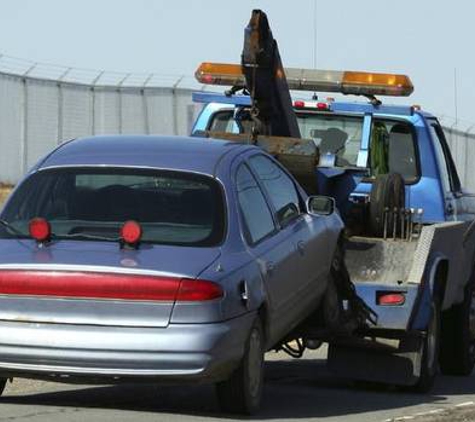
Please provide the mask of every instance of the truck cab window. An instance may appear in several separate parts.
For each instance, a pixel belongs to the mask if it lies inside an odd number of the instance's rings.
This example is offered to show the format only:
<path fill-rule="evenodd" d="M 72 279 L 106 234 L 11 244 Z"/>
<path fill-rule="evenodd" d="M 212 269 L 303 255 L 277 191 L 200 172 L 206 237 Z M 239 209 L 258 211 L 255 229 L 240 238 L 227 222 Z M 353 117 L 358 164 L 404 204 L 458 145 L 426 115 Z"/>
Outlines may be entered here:
<path fill-rule="evenodd" d="M 234 114 L 233 110 L 225 110 L 227 111 L 222 111 L 215 113 L 212 117 L 207 130 L 214 132 L 222 132 L 231 133 L 233 129 L 234 120 L 233 116 Z"/>
<path fill-rule="evenodd" d="M 373 175 L 389 173 L 398 173 L 402 175 L 407 184 L 417 181 L 419 175 L 415 134 L 412 128 L 408 123 L 400 121 L 375 118 L 373 121 L 370 144 L 370 165 Z"/>
<path fill-rule="evenodd" d="M 461 185 L 451 153 L 441 126 L 436 120 L 429 120 L 429 127 L 433 140 L 439 168 L 444 189 L 445 192 L 459 192 L 461 189 Z"/>

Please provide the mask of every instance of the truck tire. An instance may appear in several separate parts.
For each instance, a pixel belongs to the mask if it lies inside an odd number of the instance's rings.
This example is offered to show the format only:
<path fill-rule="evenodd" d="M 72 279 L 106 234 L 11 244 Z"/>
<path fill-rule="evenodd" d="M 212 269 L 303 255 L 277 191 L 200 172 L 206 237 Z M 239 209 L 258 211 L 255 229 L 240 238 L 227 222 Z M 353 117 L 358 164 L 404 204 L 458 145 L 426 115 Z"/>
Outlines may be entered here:
<path fill-rule="evenodd" d="M 244 355 L 238 368 L 231 374 L 230 378 L 220 383 L 216 384 L 216 388 L 219 406 L 223 412 L 236 414 L 251 415 L 255 413 L 259 410 L 262 394 L 264 379 L 264 356 L 265 348 L 264 333 L 262 323 L 258 317 L 251 328 Z"/>
<path fill-rule="evenodd" d="M 394 215 L 394 208 L 400 209 L 405 207 L 405 185 L 403 177 L 398 173 L 391 173 L 377 176 L 373 183 L 370 196 L 369 219 L 371 234 L 376 237 L 384 237 L 385 213 L 387 209 L 389 211 L 386 218 L 387 230 L 387 237 L 393 236 L 393 229 L 396 224 L 396 236 L 400 235 L 400 224 L 397 224 L 400 221 L 398 217 Z"/>
<path fill-rule="evenodd" d="M 442 344 L 440 358 L 440 363 L 441 371 L 444 375 L 463 376 L 467 376 L 471 374 L 475 363 L 475 297 L 474 282 L 473 275 L 466 288 L 464 300 L 461 304 L 453 306 L 451 309 L 444 313 L 442 321 Z"/>
<path fill-rule="evenodd" d="M 440 306 L 437 300 L 434 300 L 431 305 L 431 315 L 426 334 L 423 343 L 421 361 L 421 369 L 419 378 L 415 384 L 409 387 L 409 390 L 418 393 L 426 393 L 430 391 L 433 386 L 438 373 L 439 365 L 440 335 L 441 331 L 440 318 Z"/>

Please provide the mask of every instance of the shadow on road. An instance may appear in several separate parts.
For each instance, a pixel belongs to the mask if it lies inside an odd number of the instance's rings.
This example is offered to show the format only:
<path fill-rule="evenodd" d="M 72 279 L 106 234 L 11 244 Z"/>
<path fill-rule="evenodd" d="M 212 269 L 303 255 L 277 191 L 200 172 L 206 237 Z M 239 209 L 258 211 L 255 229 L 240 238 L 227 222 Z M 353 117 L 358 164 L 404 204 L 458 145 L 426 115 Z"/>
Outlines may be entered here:
<path fill-rule="evenodd" d="M 475 384 L 471 378 L 440 377 L 432 394 L 426 395 L 414 394 L 383 386 L 359 384 L 335 378 L 327 371 L 323 362 L 308 359 L 299 361 L 291 360 L 270 361 L 266 363 L 266 386 L 262 410 L 256 419 L 291 419 L 353 415 L 361 413 L 388 410 L 424 403 L 445 402 L 450 396 L 462 394 L 475 394 Z M 65 390 L 17 396 L 5 396 L 0 400 L 4 403 L 30 405 L 45 405 L 65 407 L 128 410 L 143 412 L 159 412 L 183 415 L 192 415 L 216 418 L 229 418 L 219 412 L 212 386 L 186 386 L 160 387 L 141 384 L 79 388 L 72 386 L 65 386 Z"/>

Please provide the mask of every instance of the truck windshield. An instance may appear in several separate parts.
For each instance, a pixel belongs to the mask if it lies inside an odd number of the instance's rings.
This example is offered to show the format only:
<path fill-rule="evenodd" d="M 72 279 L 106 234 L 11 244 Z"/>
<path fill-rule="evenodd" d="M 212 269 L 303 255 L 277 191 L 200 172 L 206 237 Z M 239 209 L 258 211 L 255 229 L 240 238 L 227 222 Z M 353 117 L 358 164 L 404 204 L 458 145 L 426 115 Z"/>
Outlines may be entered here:
<path fill-rule="evenodd" d="M 336 156 L 335 166 L 343 167 L 355 167 L 360 149 L 362 137 L 363 121 L 363 117 L 357 117 L 331 114 L 308 114 L 298 113 L 297 118 L 302 138 L 313 139 L 315 143 L 319 148 L 321 155 L 332 154 Z"/>
<path fill-rule="evenodd" d="M 357 164 L 357 160 L 361 145 L 363 125 L 363 116 L 351 116 L 323 113 L 313 113 L 297 112 L 297 119 L 302 138 L 313 139 L 315 143 L 319 148 L 321 154 L 331 154 L 335 155 L 335 165 L 341 167 L 355 167 Z M 234 120 L 234 113 L 231 109 L 215 113 L 208 127 L 209 131 L 224 132 L 232 132 Z M 237 125 L 240 129 L 241 133 L 250 133 L 252 125 L 249 114 L 243 113 L 244 119 L 238 120 Z"/>
<path fill-rule="evenodd" d="M 41 171 L 29 177 L 17 190 L 2 214 L 2 219 L 8 223 L 0 227 L 0 238 L 22 237 L 19 233 L 28 233 L 28 223 L 32 218 L 41 217 L 46 219 L 50 222 L 55 239 L 78 238 L 90 239 L 96 236 L 101 239 L 118 240 L 120 227 L 126 220 L 136 220 L 142 225 L 143 233 L 142 242 L 149 243 L 195 246 L 212 246 L 221 242 L 224 234 L 224 212 L 223 197 L 219 184 L 209 177 L 184 172 L 110 168 L 104 169 L 80 169 L 68 168 Z"/>

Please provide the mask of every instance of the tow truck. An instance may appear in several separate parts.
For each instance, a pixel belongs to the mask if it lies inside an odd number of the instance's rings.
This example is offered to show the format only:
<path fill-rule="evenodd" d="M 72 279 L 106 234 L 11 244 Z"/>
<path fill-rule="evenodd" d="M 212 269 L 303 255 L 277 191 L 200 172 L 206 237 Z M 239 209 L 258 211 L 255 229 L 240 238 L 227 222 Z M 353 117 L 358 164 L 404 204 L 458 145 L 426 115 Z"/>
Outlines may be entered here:
<path fill-rule="evenodd" d="M 305 347 L 316 348 L 324 341 L 329 342 L 328 365 L 335 374 L 347 378 L 400 385 L 422 393 L 430 390 L 438 372 L 453 375 L 470 375 L 475 361 L 475 222 L 475 196 L 462 188 L 443 130 L 436 117 L 417 106 L 384 105 L 379 96 L 409 96 L 415 87 L 406 75 L 361 72 L 284 68 L 264 11 L 254 10 L 246 32 L 241 64 L 202 63 L 195 74 L 200 83 L 232 87 L 223 93 L 198 92 L 193 95 L 194 102 L 204 104 L 192 131 L 194 135 L 231 139 L 257 144 L 275 155 L 311 194 L 329 195 L 334 199 L 346 224 L 343 259 L 339 273 L 353 281 L 357 294 L 377 316 L 373 324 L 355 324 L 352 331 L 325 333 L 312 329 L 311 320 L 293 333 L 299 347 L 287 351 L 295 357 L 301 356 Z M 362 102 L 322 100 L 319 95 L 323 92 L 362 96 L 369 101 Z M 291 92 L 313 92 L 312 99 L 292 99 Z M 332 305 L 337 313 L 348 305 L 341 295 Z"/>

